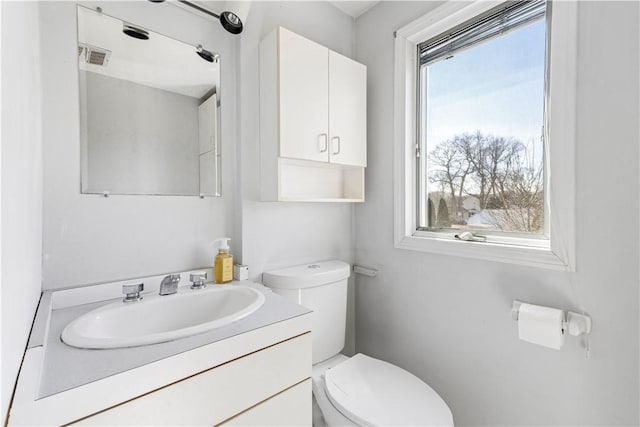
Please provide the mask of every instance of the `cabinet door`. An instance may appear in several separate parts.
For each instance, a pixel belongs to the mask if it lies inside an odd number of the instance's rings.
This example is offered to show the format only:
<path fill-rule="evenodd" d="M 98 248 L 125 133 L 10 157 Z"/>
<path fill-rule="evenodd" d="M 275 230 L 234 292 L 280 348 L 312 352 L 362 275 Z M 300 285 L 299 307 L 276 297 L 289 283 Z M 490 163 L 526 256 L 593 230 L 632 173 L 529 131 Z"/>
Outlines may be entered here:
<path fill-rule="evenodd" d="M 363 65 L 335 52 L 331 51 L 329 55 L 329 92 L 330 162 L 343 165 L 366 166 L 366 66 Z"/>
<path fill-rule="evenodd" d="M 279 84 L 280 92 L 279 107 L 280 157 L 320 161 L 328 161 L 328 107 L 329 100 L 328 79 L 328 49 L 280 27 L 279 52 Z"/>

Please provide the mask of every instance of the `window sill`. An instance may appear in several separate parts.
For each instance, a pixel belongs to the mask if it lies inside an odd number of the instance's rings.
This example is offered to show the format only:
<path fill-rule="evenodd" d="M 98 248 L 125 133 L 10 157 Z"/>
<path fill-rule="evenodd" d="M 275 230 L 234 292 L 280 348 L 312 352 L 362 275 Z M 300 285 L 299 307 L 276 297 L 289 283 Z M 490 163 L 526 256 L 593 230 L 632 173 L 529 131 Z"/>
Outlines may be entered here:
<path fill-rule="evenodd" d="M 565 271 L 570 271 L 569 264 L 549 248 L 518 246 L 493 243 L 462 241 L 442 238 L 424 237 L 413 235 L 409 235 L 401 238 L 394 243 L 396 248 L 423 252 L 434 253 L 441 255 L 453 256 L 498 262 Z"/>

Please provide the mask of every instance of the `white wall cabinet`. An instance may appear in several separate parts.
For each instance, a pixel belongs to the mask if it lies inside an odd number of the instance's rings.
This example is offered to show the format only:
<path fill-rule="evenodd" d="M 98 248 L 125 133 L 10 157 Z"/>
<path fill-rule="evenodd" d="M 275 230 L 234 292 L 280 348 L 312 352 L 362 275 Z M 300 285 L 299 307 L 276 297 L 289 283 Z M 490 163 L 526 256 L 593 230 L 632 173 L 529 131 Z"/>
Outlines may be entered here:
<path fill-rule="evenodd" d="M 364 169 L 366 165 L 366 67 L 325 47 L 280 27 L 266 37 L 260 44 L 260 124 L 261 146 L 261 199 L 268 201 L 364 201 Z"/>

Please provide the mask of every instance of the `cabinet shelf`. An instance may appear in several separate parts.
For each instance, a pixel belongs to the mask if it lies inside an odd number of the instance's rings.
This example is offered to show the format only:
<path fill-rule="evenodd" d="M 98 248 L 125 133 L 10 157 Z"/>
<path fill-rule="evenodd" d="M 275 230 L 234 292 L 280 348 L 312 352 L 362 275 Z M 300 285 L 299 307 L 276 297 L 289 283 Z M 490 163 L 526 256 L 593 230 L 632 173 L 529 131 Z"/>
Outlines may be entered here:
<path fill-rule="evenodd" d="M 277 158 L 277 194 L 275 198 L 279 201 L 348 202 L 364 202 L 364 167 L 337 165 L 319 162 L 282 158 Z"/>

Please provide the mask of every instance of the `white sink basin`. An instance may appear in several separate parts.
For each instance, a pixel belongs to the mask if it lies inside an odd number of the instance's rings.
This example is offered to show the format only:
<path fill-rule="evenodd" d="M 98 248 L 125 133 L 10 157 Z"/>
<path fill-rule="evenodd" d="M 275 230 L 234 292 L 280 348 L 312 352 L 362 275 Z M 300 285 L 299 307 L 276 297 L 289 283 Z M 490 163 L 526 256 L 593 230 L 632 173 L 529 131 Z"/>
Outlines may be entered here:
<path fill-rule="evenodd" d="M 242 286 L 227 285 L 208 287 L 202 290 L 186 291 L 182 290 L 177 294 L 165 296 L 145 296 L 141 301 L 129 303 L 119 302 L 108 304 L 78 317 L 66 326 L 61 335 L 63 342 L 74 347 L 92 349 L 131 347 L 170 341 L 215 329 L 245 317 L 257 310 L 265 301 L 264 295 L 255 289 Z"/>

